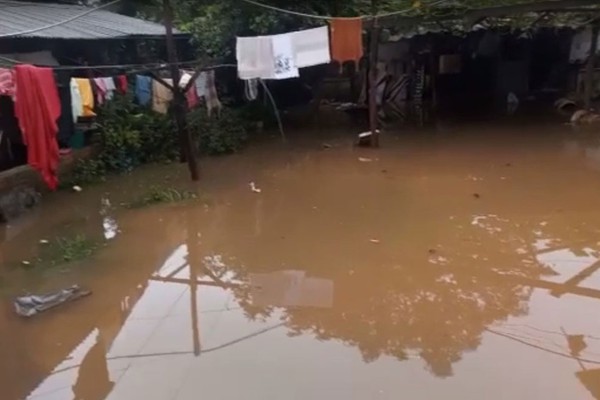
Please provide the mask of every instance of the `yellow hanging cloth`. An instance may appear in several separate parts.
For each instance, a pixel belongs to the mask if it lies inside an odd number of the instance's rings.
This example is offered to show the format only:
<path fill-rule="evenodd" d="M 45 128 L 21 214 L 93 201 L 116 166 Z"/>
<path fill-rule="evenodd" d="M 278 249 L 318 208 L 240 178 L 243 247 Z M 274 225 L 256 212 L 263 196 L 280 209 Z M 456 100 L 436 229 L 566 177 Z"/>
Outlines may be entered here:
<path fill-rule="evenodd" d="M 82 117 L 92 117 L 97 116 L 93 110 L 95 105 L 94 101 L 94 97 L 90 80 L 82 78 L 75 78 L 80 94 L 81 98 L 81 103 L 83 108 Z"/>

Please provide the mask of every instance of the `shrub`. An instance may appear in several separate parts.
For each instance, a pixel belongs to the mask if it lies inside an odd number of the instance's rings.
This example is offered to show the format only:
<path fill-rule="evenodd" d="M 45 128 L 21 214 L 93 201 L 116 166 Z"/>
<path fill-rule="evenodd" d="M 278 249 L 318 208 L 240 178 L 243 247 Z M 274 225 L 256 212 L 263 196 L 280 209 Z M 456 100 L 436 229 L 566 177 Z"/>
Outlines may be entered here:
<path fill-rule="evenodd" d="M 117 96 L 98 110 L 97 124 L 99 128 L 93 139 L 99 151 L 94 159 L 78 161 L 74 169 L 72 179 L 68 180 L 68 185 L 77 184 L 88 184 L 104 179 L 106 174 L 128 172 L 140 164 L 155 162 L 171 162 L 178 157 L 177 137 L 170 118 L 135 104 L 130 96 Z"/>
<path fill-rule="evenodd" d="M 98 123 L 102 132 L 100 136 L 101 144 L 101 157 L 108 165 L 108 170 L 120 172 L 128 170 L 141 163 L 158 162 L 169 162 L 175 160 L 178 154 L 177 138 L 173 124 L 169 116 L 156 113 L 147 108 L 136 105 L 129 96 L 119 96 L 104 106 L 98 114 Z"/>
<path fill-rule="evenodd" d="M 209 117 L 204 109 L 198 109 L 193 111 L 188 114 L 188 126 L 193 136 L 200 151 L 205 154 L 216 155 L 232 153 L 238 150 L 243 146 L 247 139 L 247 133 L 244 120 L 240 116 L 239 112 L 228 108 L 223 108 L 220 115 Z"/>

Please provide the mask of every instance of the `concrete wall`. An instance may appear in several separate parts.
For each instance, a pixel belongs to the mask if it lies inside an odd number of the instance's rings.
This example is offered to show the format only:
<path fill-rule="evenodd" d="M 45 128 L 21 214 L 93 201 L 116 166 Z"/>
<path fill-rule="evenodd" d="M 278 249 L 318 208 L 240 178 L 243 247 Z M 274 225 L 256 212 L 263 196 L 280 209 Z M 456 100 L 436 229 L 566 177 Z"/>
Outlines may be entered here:
<path fill-rule="evenodd" d="M 0 223 L 9 221 L 18 217 L 39 203 L 44 195 L 48 190 L 39 173 L 31 168 L 29 165 L 24 165 L 0 172 Z M 67 176 L 72 171 L 78 160 L 88 158 L 92 155 L 93 149 L 91 147 L 78 150 L 67 156 L 61 157 L 59 168 L 59 180 Z"/>

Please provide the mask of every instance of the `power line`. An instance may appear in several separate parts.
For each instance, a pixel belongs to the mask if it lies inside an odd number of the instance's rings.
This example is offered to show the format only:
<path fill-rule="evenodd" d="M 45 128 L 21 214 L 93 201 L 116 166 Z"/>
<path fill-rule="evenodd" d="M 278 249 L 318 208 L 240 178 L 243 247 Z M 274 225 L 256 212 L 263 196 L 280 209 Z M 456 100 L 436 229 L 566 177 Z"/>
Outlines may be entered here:
<path fill-rule="evenodd" d="M 287 14 L 299 16 L 309 18 L 327 20 L 333 18 L 329 16 L 322 16 L 313 14 L 309 14 L 290 10 L 287 10 L 273 6 L 268 5 L 251 0 L 241 0 L 250 4 L 282 13 L 287 13 Z"/>
<path fill-rule="evenodd" d="M 68 23 L 85 16 L 93 12 L 106 8 L 115 4 L 122 0 L 115 0 L 108 3 L 85 11 L 72 17 L 68 18 L 64 20 L 44 26 L 28 30 L 0 35 L 0 38 L 4 38 L 24 35 L 48 29 L 62 25 Z"/>
<path fill-rule="evenodd" d="M 376 15 L 375 18 L 384 18 L 409 13 L 409 12 L 414 10 L 414 8 L 409 8 L 402 10 L 393 12 L 385 13 Z M 442 4 L 447 2 L 447 0 L 438 0 L 440 1 L 429 3 L 430 4 L 425 4 L 425 6 L 430 7 L 434 7 Z"/>
<path fill-rule="evenodd" d="M 530 343 L 524 340 L 514 336 L 487 328 L 485 330 L 490 333 L 503 337 L 533 348 L 555 355 L 566 358 L 575 359 L 572 355 L 560 352 Z M 583 362 L 593 364 L 600 365 L 600 360 L 587 359 L 581 358 L 577 358 Z"/>
<path fill-rule="evenodd" d="M 534 326 L 526 324 L 514 324 L 506 323 L 502 325 L 508 327 L 512 326 L 515 327 L 519 327 L 517 326 L 528 328 L 539 332 L 546 333 L 563 337 L 564 335 L 562 332 L 543 329 L 538 328 Z M 588 334 L 586 334 L 582 335 L 589 339 L 596 340 L 600 340 L 600 337 L 595 336 Z"/>
<path fill-rule="evenodd" d="M 408 13 L 415 10 L 413 7 L 408 8 L 401 10 L 382 14 L 374 15 L 363 15 L 355 17 L 335 17 L 304 13 L 296 11 L 288 10 L 258 2 L 254 0 L 241 0 L 250 4 L 267 9 L 278 12 L 303 17 L 323 20 L 340 19 L 375 19 L 394 16 Z M 441 4 L 447 2 L 447 0 L 440 0 L 425 5 L 428 6 L 436 6 Z"/>

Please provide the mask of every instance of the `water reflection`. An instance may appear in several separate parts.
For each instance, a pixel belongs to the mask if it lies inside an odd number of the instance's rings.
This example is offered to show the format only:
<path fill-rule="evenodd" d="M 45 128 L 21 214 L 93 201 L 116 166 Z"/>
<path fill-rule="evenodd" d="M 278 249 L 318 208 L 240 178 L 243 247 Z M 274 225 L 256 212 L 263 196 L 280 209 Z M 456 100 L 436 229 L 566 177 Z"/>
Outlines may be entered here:
<path fill-rule="evenodd" d="M 251 288 L 251 301 L 253 306 L 258 307 L 308 307 L 331 308 L 333 304 L 334 284 L 332 280 L 312 277 L 307 277 L 305 271 L 293 270 L 288 270 L 269 273 L 253 273 L 249 274 L 249 284 Z"/>
<path fill-rule="evenodd" d="M 400 361 L 422 359 L 434 376 L 447 377 L 453 375 L 453 365 L 463 358 L 463 353 L 478 349 L 482 342 L 482 334 L 488 332 L 528 346 L 538 346 L 544 351 L 569 354 L 580 370 L 576 376 L 597 399 L 599 369 L 589 369 L 590 357 L 600 358 L 589 354 L 590 347 L 599 352 L 600 347 L 587 346 L 585 335 L 570 335 L 552 332 L 555 349 L 540 347 L 540 331 L 530 327 L 528 331 L 507 324 L 500 328 L 489 328 L 510 315 L 520 316 L 527 312 L 527 302 L 532 292 L 531 285 L 491 274 L 468 277 L 457 271 L 450 273 L 412 274 L 404 269 L 387 270 L 375 281 L 367 269 L 350 274 L 340 274 L 331 279 L 309 277 L 307 271 L 295 270 L 249 273 L 232 258 L 221 255 L 207 255 L 196 266 L 190 264 L 191 256 L 186 245 L 179 245 L 144 287 L 138 287 L 120 303 L 122 325 L 115 330 L 100 326 L 93 330 L 28 398 L 54 398 L 93 399 L 124 399 L 139 393 L 141 380 L 160 375 L 150 386 L 157 391 L 151 398 L 169 398 L 172 388 L 182 383 L 196 364 L 188 358 L 223 351 L 284 328 L 291 337 L 309 334 L 321 341 L 337 341 L 358 349 L 367 363 L 388 356 Z"/>
<path fill-rule="evenodd" d="M 484 392 L 515 398 L 531 393 L 540 398 L 599 398 L 600 326 L 595 318 L 600 294 L 598 242 L 594 237 L 599 195 L 583 185 L 583 196 L 573 199 L 547 177 L 547 171 L 522 172 L 515 167 L 529 159 L 514 160 L 509 173 L 504 160 L 489 167 L 487 158 L 475 174 L 469 159 L 458 158 L 452 168 L 430 159 L 398 165 L 397 154 L 387 157 L 383 148 L 379 161 L 371 163 L 356 163 L 356 154 L 338 156 L 334 151 L 303 155 L 298 166 L 286 159 L 286 168 L 260 170 L 260 195 L 247 190 L 248 176 L 241 176 L 239 188 L 227 189 L 211 208 L 189 206 L 156 208 L 118 215 L 118 235 L 96 261 L 102 272 L 87 279 L 95 294 L 84 302 L 24 325 L 0 313 L 0 333 L 14 345 L 0 344 L 1 353 L 24 361 L 10 370 L 4 366 L 1 377 L 17 377 L 0 384 L 11 389 L 8 398 L 165 399 L 192 399 L 200 393 L 212 398 L 290 398 L 290 392 L 317 398 L 397 398 L 399 393 L 412 393 L 415 398 L 470 397 L 464 388 L 477 387 Z M 479 157 L 475 151 L 464 152 L 463 157 Z M 500 177 L 510 175 L 510 188 Z M 268 163 L 262 157 L 252 162 Z M 44 332 L 43 340 L 34 332 Z"/>
<path fill-rule="evenodd" d="M 102 216 L 102 224 L 104 236 L 105 239 L 108 240 L 115 238 L 119 230 L 118 224 L 116 219 L 114 215 L 114 210 L 109 199 L 105 197 L 101 199 L 100 215 Z"/>
<path fill-rule="evenodd" d="M 310 335 L 321 341 L 336 340 L 359 350 L 365 362 L 373 362 L 383 357 L 391 357 L 400 361 L 421 359 L 434 376 L 452 377 L 455 364 L 463 358 L 464 353 L 476 350 L 481 345 L 484 333 L 491 333 L 522 344 L 538 346 L 539 336 L 518 334 L 506 326 L 501 330 L 490 327 L 507 318 L 524 316 L 528 311 L 528 301 L 535 287 L 545 287 L 537 278 L 545 269 L 529 275 L 531 267 L 503 269 L 503 274 L 459 268 L 443 272 L 435 269 L 410 269 L 399 266 L 379 267 L 376 274 L 370 268 L 357 268 L 350 274 L 343 270 L 322 272 L 328 278 L 317 278 L 302 270 L 260 272 L 241 262 L 239 257 L 203 253 L 195 243 L 200 236 L 192 224 L 187 223 L 187 244 L 177 246 L 144 287 L 136 287 L 135 294 L 126 296 L 121 318 L 123 325 L 112 331 L 98 326 L 82 343 L 28 398 L 42 398 L 54 390 L 65 391 L 64 381 L 71 381 L 72 398 L 102 399 L 112 393 L 108 398 L 127 398 L 140 390 L 137 380 L 158 373 L 156 362 L 142 360 L 160 360 L 162 372 L 167 364 L 170 374 L 159 379 L 168 389 L 188 375 L 191 364 L 187 356 L 198 356 L 234 347 L 278 329 L 285 329 L 291 337 Z M 598 369 L 589 369 L 590 355 L 586 344 L 573 351 L 575 337 L 565 335 L 564 344 L 555 341 L 556 353 L 564 354 L 569 344 L 572 360 L 582 367 L 576 377 L 596 397 Z M 543 265 L 548 253 L 543 253 L 537 257 Z M 459 255 L 448 253 L 448 261 L 455 261 Z M 555 283 L 566 292 L 571 289 L 566 285 Z M 563 260 L 554 257 L 553 269 Z M 579 264 L 569 272 L 574 272 L 587 265 Z M 515 251 L 515 257 L 530 257 L 519 252 Z M 159 395 L 170 396 L 167 389 Z M 600 291 L 592 296 L 600 299 Z M 123 383 L 115 389 L 116 382 Z"/>

